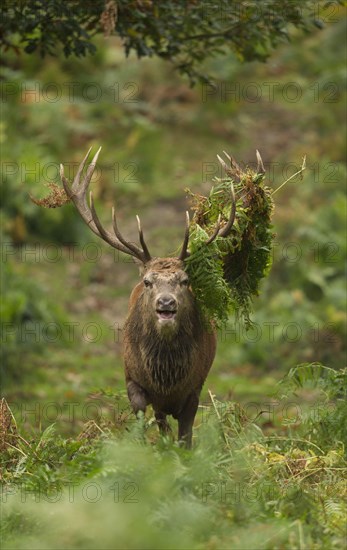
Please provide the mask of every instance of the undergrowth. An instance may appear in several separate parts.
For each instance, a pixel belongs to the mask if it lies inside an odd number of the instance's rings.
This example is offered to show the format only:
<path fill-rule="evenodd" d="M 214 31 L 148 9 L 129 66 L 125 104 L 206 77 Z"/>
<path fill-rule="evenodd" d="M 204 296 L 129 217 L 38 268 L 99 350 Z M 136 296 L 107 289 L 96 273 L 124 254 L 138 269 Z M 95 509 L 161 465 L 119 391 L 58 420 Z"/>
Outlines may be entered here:
<path fill-rule="evenodd" d="M 61 329 L 62 339 L 66 345 L 64 324 L 66 317 L 61 307 L 52 300 L 48 300 L 37 282 L 31 279 L 27 280 L 19 275 L 15 270 L 12 263 L 5 261 L 2 266 L 0 277 L 2 287 L 4 291 L 0 301 L 1 324 L 0 329 L 1 346 L 0 357 L 0 379 L 18 378 L 22 372 L 23 367 L 22 363 L 23 357 L 31 350 L 41 350 L 44 346 L 44 338 L 42 338 L 42 330 L 48 342 L 50 337 L 54 339 L 54 332 L 57 326 Z"/>
<path fill-rule="evenodd" d="M 31 439 L 22 436 L 5 401 L 1 405 L 2 505 L 2 548 L 194 548 L 198 549 L 225 548 L 297 548 L 306 549 L 340 548 L 344 545 L 346 506 L 346 435 L 347 411 L 346 406 L 347 370 L 335 371 L 319 364 L 307 364 L 292 369 L 279 386 L 280 399 L 296 399 L 301 391 L 315 391 L 315 405 L 307 414 L 304 409 L 294 423 L 283 418 L 276 433 L 268 433 L 249 417 L 241 406 L 231 402 L 219 403 L 211 393 L 211 406 L 206 409 L 204 419 L 195 429 L 196 438 L 193 451 L 182 449 L 169 438 L 153 437 L 152 419 L 148 417 L 126 425 L 122 431 L 106 422 L 89 422 L 77 439 L 62 439 L 53 426 Z"/>

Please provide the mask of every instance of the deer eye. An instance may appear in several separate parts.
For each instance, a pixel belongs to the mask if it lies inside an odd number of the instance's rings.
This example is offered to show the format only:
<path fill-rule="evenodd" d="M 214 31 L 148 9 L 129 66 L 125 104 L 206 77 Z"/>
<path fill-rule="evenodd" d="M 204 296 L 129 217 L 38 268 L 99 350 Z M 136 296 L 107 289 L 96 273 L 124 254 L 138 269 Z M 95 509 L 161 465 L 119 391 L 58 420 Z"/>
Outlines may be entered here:
<path fill-rule="evenodd" d="M 183 279 L 180 284 L 182 285 L 180 286 L 188 286 L 189 284 L 189 279 L 187 278 L 188 279 Z"/>
<path fill-rule="evenodd" d="M 153 286 L 152 282 L 148 279 L 144 279 L 143 282 L 145 286 L 145 287 L 149 288 Z"/>

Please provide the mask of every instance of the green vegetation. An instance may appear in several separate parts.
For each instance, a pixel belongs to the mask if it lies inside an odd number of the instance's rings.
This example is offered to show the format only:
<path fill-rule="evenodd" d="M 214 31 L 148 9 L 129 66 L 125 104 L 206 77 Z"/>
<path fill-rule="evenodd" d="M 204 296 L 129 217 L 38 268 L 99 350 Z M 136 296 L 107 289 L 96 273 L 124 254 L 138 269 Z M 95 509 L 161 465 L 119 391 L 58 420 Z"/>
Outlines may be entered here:
<path fill-rule="evenodd" d="M 67 318 L 57 304 L 46 299 L 42 294 L 39 287 L 32 281 L 24 279 L 15 272 L 11 264 L 7 262 L 1 268 L 1 287 L 6 290 L 6 294 L 1 301 L 0 305 L 1 323 L 1 359 L 0 370 L 1 378 L 12 377 L 17 380 L 20 376 L 19 364 L 22 364 L 28 351 L 42 351 L 43 343 L 40 327 L 45 327 L 47 339 L 54 338 L 54 327 L 63 325 Z"/>
<path fill-rule="evenodd" d="M 121 38 L 126 55 L 134 51 L 139 58 L 155 55 L 171 62 L 178 71 L 187 75 L 192 83 L 197 79 L 208 80 L 200 67 L 206 58 L 224 54 L 231 50 L 241 61 L 266 60 L 273 49 L 289 39 L 291 27 L 309 32 L 316 27 L 323 28 L 326 21 L 335 16 L 336 4 L 344 4 L 344 0 L 332 1 L 292 0 L 285 2 L 270 0 L 262 1 L 261 6 L 256 2 L 222 0 L 205 2 L 164 0 L 160 2 L 117 0 L 94 0 L 90 2 L 55 0 L 22 0 L 20 4 L 5 0 L 2 7 L 0 46 L 7 51 L 10 47 L 17 52 L 23 50 L 30 54 L 37 51 L 42 57 L 47 54 L 56 55 L 58 45 L 65 56 L 85 56 L 97 52 L 94 35 L 102 31 L 106 37 L 115 34 Z"/>
<path fill-rule="evenodd" d="M 200 84 L 191 89 L 160 59 L 123 59 L 123 49 L 115 39 L 96 39 L 97 53 L 87 59 L 19 56 L 10 48 L 2 68 L 5 106 L 1 132 L 3 173 L 2 190 L 3 313 L 2 340 L 3 358 L 0 439 L 2 498 L 1 544 L 3 548 L 191 548 L 203 549 L 236 548 L 340 549 L 344 542 L 346 456 L 345 287 L 345 139 L 340 125 L 345 118 L 344 62 L 341 47 L 347 26 L 342 8 L 335 24 L 306 36 L 293 35 L 292 43 L 277 50 L 265 64 L 240 65 L 231 53 L 206 63 L 206 73 L 216 74 L 215 86 Z M 195 427 L 192 453 L 159 436 L 150 409 L 142 422 L 134 422 L 124 390 L 120 335 L 130 292 L 138 278 L 136 266 L 90 235 L 71 205 L 58 209 L 39 209 L 28 196 L 43 197 L 46 183 L 59 183 L 58 164 L 62 162 L 70 179 L 90 145 L 103 147 L 92 185 L 99 216 L 106 227 L 110 222 L 111 204 L 116 203 L 120 229 L 127 237 L 136 241 L 135 213 L 139 213 L 153 255 L 172 255 L 178 252 L 184 231 L 184 187 L 208 198 L 215 179 L 223 176 L 214 155 L 226 149 L 243 166 L 255 167 L 254 149 L 259 149 L 266 169 L 265 185 L 274 190 L 299 169 L 302 157 L 308 156 L 303 182 L 296 176 L 274 195 L 272 270 L 260 284 L 249 331 L 233 319 L 218 332 L 218 353 L 203 392 Z"/>
<path fill-rule="evenodd" d="M 343 477 L 347 471 L 346 450 L 340 437 L 345 437 L 340 428 L 347 423 L 346 393 L 347 371 L 336 372 L 321 365 L 303 365 L 292 371 L 281 386 L 282 394 L 285 387 L 287 398 L 293 398 L 292 391 L 304 390 L 306 386 L 318 392 L 314 407 L 293 417 L 284 415 L 278 426 L 279 432 L 267 434 L 235 403 L 219 402 L 211 395 L 212 404 L 204 409 L 204 414 L 196 428 L 197 444 L 192 453 L 180 448 L 167 439 L 153 435 L 152 419 L 130 424 L 118 423 L 99 425 L 91 421 L 77 439 L 62 440 L 51 425 L 39 438 L 27 441 L 16 430 L 5 402 L 2 403 L 2 426 L 8 427 L 3 432 L 4 485 L 1 536 L 6 548 L 56 548 L 63 543 L 68 548 L 241 548 L 342 548 L 345 539 L 346 487 Z M 282 396 L 278 410 L 282 413 L 289 410 Z M 336 425 L 335 438 L 330 436 Z"/>
<path fill-rule="evenodd" d="M 252 298 L 258 294 L 260 281 L 269 271 L 271 263 L 271 252 L 273 236 L 271 221 L 273 208 L 271 190 L 263 184 L 264 174 L 249 169 L 244 172 L 236 165 L 237 175 L 240 181 L 234 182 L 235 170 L 227 169 L 228 176 L 221 181 L 217 180 L 208 197 L 191 193 L 194 203 L 194 215 L 190 240 L 191 256 L 185 261 L 193 289 L 204 315 L 218 326 L 228 321 L 231 309 L 235 312 L 237 320 L 241 318 L 247 328 L 251 325 L 250 313 Z M 234 201 L 237 213 L 230 234 L 225 237 L 219 236 L 206 246 L 207 241 L 214 235 L 219 217 L 225 228 L 233 210 L 232 201 Z M 235 194 L 235 199 L 231 199 L 231 193 Z"/>

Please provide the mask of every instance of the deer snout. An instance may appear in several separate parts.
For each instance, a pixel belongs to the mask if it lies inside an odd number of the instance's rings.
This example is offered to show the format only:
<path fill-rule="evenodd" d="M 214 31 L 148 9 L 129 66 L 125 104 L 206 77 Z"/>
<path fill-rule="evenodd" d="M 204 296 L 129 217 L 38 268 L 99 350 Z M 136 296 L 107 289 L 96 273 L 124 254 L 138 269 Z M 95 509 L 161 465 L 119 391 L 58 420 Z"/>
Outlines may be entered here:
<path fill-rule="evenodd" d="M 156 309 L 159 311 L 176 311 L 177 309 L 177 302 L 174 296 L 169 294 L 167 295 L 161 295 L 157 298 L 156 303 Z"/>
<path fill-rule="evenodd" d="M 156 304 L 156 310 L 158 318 L 160 325 L 167 325 L 171 326 L 175 321 L 177 310 L 177 302 L 174 296 L 170 294 L 162 294 L 157 297 Z"/>

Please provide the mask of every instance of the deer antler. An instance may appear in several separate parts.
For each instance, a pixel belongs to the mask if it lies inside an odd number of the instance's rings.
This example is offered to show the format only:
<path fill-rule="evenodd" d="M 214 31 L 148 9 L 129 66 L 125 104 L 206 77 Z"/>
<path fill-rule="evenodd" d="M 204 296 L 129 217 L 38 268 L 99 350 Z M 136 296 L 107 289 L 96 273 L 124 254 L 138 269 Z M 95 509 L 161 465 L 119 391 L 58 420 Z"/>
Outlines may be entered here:
<path fill-rule="evenodd" d="M 183 260 L 189 256 L 188 246 L 189 240 L 189 230 L 190 222 L 189 213 L 190 212 L 186 211 L 186 221 L 185 234 L 183 243 L 180 255 L 179 254 L 179 259 L 183 261 Z"/>
<path fill-rule="evenodd" d="M 240 180 L 242 175 L 242 170 L 235 160 L 234 158 L 224 151 L 223 152 L 224 154 L 230 163 L 230 167 L 228 167 L 224 160 L 218 155 L 217 156 L 218 159 L 220 163 L 229 177 L 237 178 L 237 180 Z"/>
<path fill-rule="evenodd" d="M 77 173 L 71 186 L 70 185 L 64 174 L 64 168 L 62 164 L 60 166 L 60 175 L 66 194 L 73 202 L 77 210 L 84 221 L 94 233 L 114 248 L 119 250 L 124 253 L 136 258 L 145 264 L 152 259 L 145 241 L 139 216 L 136 216 L 138 225 L 140 247 L 125 239 L 118 228 L 116 216 L 116 210 L 112 206 L 112 211 L 113 233 L 103 228 L 95 209 L 92 192 L 89 193 L 90 203 L 90 207 L 87 202 L 86 195 L 96 164 L 101 148 L 101 146 L 89 165 L 81 183 L 80 181 L 88 158 L 91 150 L 91 147 L 79 166 Z M 231 184 L 231 199 L 232 203 L 228 221 L 221 229 L 221 216 L 218 217 L 216 228 L 205 244 L 208 245 L 214 241 L 217 237 L 227 237 L 230 233 L 235 219 L 236 211 L 236 204 L 233 184 Z M 217 156 L 228 175 L 233 175 L 240 178 L 242 171 L 233 158 L 228 155 L 224 152 L 231 164 L 230 169 L 226 164 L 217 154 Z M 189 240 L 189 229 L 190 221 L 188 212 L 186 212 L 186 225 L 184 239 L 181 251 L 179 257 L 182 261 L 190 255 L 188 248 Z M 260 158 L 261 167 L 263 167 L 259 153 L 257 152 L 258 163 Z"/>
<path fill-rule="evenodd" d="M 77 210 L 85 222 L 93 232 L 114 248 L 120 251 L 136 258 L 145 264 L 152 259 L 144 239 L 139 217 L 137 216 L 141 248 L 125 239 L 120 232 L 117 226 L 115 208 L 112 208 L 113 229 L 114 234 L 103 228 L 95 210 L 92 192 L 90 192 L 90 208 L 88 205 L 86 195 L 96 164 L 101 148 L 96 153 L 85 174 L 82 183 L 80 183 L 81 178 L 86 162 L 92 148 L 90 148 L 80 165 L 71 187 L 64 175 L 64 168 L 62 164 L 60 166 L 60 175 L 66 194 L 73 202 Z"/>
<path fill-rule="evenodd" d="M 228 222 L 226 224 L 221 230 L 220 228 L 221 220 L 221 216 L 219 215 L 214 233 L 211 236 L 206 242 L 205 244 L 209 244 L 215 240 L 217 236 L 226 238 L 230 233 L 235 219 L 236 213 L 236 203 L 234 189 L 232 182 L 231 184 L 231 196 L 232 204 Z M 226 173 L 230 177 L 236 177 L 239 181 L 242 176 L 242 170 L 233 157 L 224 151 L 223 152 L 230 163 L 230 168 L 226 163 L 218 154 L 217 157 L 219 161 Z M 265 170 L 261 156 L 258 150 L 256 150 L 257 164 L 257 174 L 264 174 Z"/>
<path fill-rule="evenodd" d="M 213 233 L 208 239 L 205 243 L 205 245 L 211 244 L 217 237 L 221 237 L 226 238 L 230 233 L 235 219 L 236 213 L 236 203 L 234 189 L 232 182 L 231 184 L 231 201 L 232 203 L 229 218 L 226 224 L 221 229 L 221 215 L 219 214 L 217 222 L 215 229 Z M 189 235 L 189 215 L 186 211 L 186 229 L 183 247 L 179 257 L 182 261 L 188 257 L 189 257 L 190 253 L 188 249 Z"/>
<path fill-rule="evenodd" d="M 265 170 L 261 156 L 258 150 L 256 150 L 257 164 L 257 171 L 256 169 L 257 174 L 265 174 L 266 170 Z"/>
<path fill-rule="evenodd" d="M 232 182 L 230 187 L 231 193 L 231 208 L 228 221 L 227 221 L 226 225 L 221 228 L 221 215 L 218 216 L 216 227 L 213 233 L 210 237 L 205 244 L 207 245 L 211 243 L 218 237 L 223 237 L 223 238 L 227 237 L 230 233 L 235 220 L 236 212 L 236 203 L 234 189 Z"/>
<path fill-rule="evenodd" d="M 231 189 L 232 205 L 230 213 L 229 219 L 226 225 L 220 230 L 220 215 L 218 219 L 216 228 L 213 234 L 206 243 L 207 245 L 214 240 L 218 236 L 223 237 L 227 237 L 230 233 L 235 219 L 236 213 L 236 205 L 234 189 L 232 182 L 231 185 Z M 232 156 L 223 151 L 224 154 L 230 163 L 230 167 L 228 167 L 224 160 L 218 155 L 217 156 L 220 163 L 228 176 L 237 178 L 240 180 L 243 172 Z M 257 168 L 256 170 L 257 174 L 264 174 L 265 170 L 261 156 L 258 150 L 256 150 L 257 164 Z"/>

